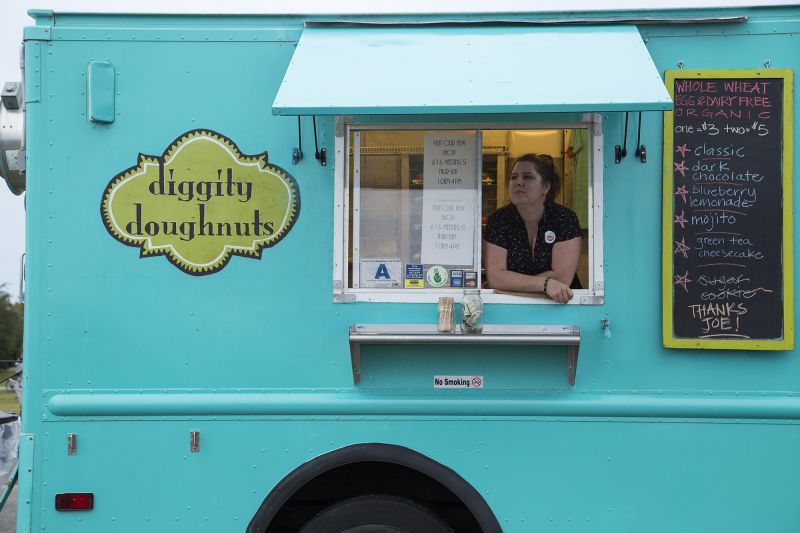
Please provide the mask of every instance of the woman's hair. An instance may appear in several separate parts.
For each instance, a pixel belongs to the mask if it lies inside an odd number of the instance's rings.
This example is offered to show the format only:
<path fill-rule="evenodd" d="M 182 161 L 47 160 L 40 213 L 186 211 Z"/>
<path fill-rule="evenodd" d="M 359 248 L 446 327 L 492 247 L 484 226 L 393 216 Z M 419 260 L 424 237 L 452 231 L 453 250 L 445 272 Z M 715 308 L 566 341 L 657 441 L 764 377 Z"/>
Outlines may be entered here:
<path fill-rule="evenodd" d="M 528 153 L 523 155 L 516 159 L 515 164 L 522 162 L 531 162 L 543 181 L 549 184 L 550 186 L 546 199 L 547 202 L 553 202 L 560 189 L 560 179 L 555 170 L 553 159 L 550 155 L 546 154 L 537 155 L 532 153 Z"/>

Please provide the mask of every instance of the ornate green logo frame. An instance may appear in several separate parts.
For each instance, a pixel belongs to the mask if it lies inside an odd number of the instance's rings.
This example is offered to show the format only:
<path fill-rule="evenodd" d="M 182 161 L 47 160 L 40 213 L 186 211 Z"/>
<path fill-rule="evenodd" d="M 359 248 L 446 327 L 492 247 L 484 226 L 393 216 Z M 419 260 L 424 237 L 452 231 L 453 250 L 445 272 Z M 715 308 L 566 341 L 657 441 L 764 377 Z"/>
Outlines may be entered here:
<path fill-rule="evenodd" d="M 234 255 L 259 259 L 263 249 L 275 245 L 287 235 L 298 218 L 300 207 L 299 187 L 293 177 L 282 168 L 269 163 L 267 154 L 243 155 L 234 142 L 222 134 L 206 129 L 187 131 L 171 143 L 161 156 L 139 154 L 137 164 L 116 175 L 109 183 L 102 196 L 101 209 L 102 219 L 106 229 L 115 239 L 126 245 L 140 248 L 140 257 L 163 256 L 185 273 L 197 276 L 212 274 L 224 268 Z"/>

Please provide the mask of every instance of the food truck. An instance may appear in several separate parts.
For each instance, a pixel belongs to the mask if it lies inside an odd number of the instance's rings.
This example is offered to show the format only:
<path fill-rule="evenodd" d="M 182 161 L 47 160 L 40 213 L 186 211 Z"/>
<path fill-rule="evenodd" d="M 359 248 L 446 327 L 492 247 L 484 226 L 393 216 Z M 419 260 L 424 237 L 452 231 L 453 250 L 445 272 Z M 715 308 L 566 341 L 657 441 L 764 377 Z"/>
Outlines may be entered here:
<path fill-rule="evenodd" d="M 27 220 L 24 397 L 20 450 L 18 531 L 479 532 L 792 532 L 800 530 L 800 363 L 794 341 L 795 138 L 794 74 L 800 63 L 800 7 L 774 6 L 718 9 L 398 15 L 122 15 L 30 11 L 34 23 L 24 31 L 24 77 L 4 84 L 0 111 L 1 173 L 13 191 L 25 194 Z M 562 185 L 555 201 L 573 211 L 580 227 L 579 283 L 567 305 L 539 293 L 493 289 L 484 271 L 483 233 L 491 213 L 509 203 L 509 175 L 519 157 L 532 153 L 551 159 Z M 464 306 L 483 329 L 477 333 L 460 327 Z"/>

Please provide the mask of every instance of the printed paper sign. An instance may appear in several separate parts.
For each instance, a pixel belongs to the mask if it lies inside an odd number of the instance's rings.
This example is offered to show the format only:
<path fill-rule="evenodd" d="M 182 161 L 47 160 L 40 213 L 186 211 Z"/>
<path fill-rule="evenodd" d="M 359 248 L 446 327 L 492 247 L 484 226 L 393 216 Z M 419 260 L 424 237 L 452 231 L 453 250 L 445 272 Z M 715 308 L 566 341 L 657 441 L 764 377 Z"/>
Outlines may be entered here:
<path fill-rule="evenodd" d="M 477 200 L 477 134 L 425 134 L 424 147 L 424 178 L 421 257 L 424 264 L 463 265 L 473 265 L 474 255 L 473 243 L 475 228 L 475 212 Z"/>
<path fill-rule="evenodd" d="M 360 259 L 360 287 L 373 288 L 396 288 L 401 287 L 402 262 L 398 259 Z"/>
<path fill-rule="evenodd" d="M 453 389 L 484 389 L 484 383 L 483 376 L 451 376 L 434 376 L 434 388 Z"/>

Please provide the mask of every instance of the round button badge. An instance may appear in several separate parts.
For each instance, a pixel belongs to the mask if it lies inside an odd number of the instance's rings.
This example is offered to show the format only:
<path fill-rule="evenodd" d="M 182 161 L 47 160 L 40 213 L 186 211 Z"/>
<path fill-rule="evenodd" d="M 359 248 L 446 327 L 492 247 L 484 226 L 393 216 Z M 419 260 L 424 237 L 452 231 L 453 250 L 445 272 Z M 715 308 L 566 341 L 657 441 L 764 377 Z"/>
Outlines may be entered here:
<path fill-rule="evenodd" d="M 556 239 L 556 235 L 553 231 L 549 230 L 545 233 L 545 242 L 548 244 L 552 244 Z"/>

